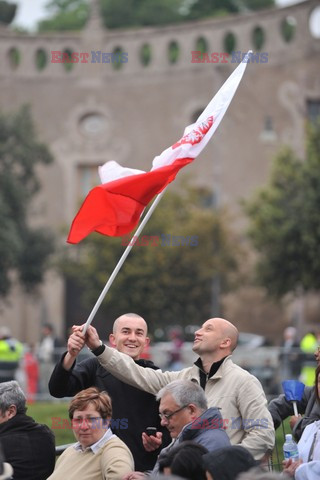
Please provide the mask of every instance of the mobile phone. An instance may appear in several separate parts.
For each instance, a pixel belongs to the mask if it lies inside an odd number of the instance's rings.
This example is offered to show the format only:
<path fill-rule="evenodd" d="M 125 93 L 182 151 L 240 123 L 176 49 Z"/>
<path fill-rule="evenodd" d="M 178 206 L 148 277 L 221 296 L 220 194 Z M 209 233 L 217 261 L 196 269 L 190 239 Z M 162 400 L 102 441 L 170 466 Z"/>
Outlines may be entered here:
<path fill-rule="evenodd" d="M 155 436 L 157 432 L 157 428 L 155 427 L 146 427 L 146 430 L 145 431 L 148 436 Z"/>

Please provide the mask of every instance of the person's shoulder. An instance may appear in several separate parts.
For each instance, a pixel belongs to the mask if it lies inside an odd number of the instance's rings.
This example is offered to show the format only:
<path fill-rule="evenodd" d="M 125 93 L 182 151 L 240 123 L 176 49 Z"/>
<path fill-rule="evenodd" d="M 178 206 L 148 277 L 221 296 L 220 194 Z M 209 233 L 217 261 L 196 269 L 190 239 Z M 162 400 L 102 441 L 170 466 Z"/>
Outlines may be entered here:
<path fill-rule="evenodd" d="M 224 374 L 228 374 L 229 373 L 234 375 L 236 373 L 237 377 L 235 377 L 239 380 L 243 381 L 244 379 L 248 381 L 254 381 L 252 382 L 258 381 L 256 377 L 239 365 L 233 362 L 231 356 L 226 359 L 223 372 Z"/>
<path fill-rule="evenodd" d="M 236 370 L 240 375 L 251 376 L 251 375 L 249 372 L 239 365 L 233 361 L 231 354 L 230 356 L 226 358 L 223 364 L 224 370 L 226 371 L 231 370 L 229 371 L 234 371 Z"/>
<path fill-rule="evenodd" d="M 124 441 L 121 440 L 117 435 L 113 434 L 112 436 L 105 444 L 101 449 L 103 452 L 112 449 L 117 449 L 128 452 L 131 456 L 131 452 L 130 450 Z"/>
<path fill-rule="evenodd" d="M 159 370 L 159 367 L 154 364 L 153 361 L 144 359 L 138 359 L 140 360 L 135 360 L 135 363 L 140 366 L 144 368 L 150 368 L 155 370 Z"/>
<path fill-rule="evenodd" d="M 45 424 L 39 423 L 32 419 L 34 422 L 34 426 L 38 433 L 46 437 L 55 442 L 55 437 L 51 429 Z"/>

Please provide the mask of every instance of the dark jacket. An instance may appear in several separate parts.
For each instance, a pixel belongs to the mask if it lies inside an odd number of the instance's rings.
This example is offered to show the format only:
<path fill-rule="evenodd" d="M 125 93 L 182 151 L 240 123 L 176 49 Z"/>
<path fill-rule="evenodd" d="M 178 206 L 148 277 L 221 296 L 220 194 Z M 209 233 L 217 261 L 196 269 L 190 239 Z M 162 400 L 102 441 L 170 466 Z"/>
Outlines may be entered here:
<path fill-rule="evenodd" d="M 89 358 L 75 364 L 70 371 L 66 371 L 62 365 L 64 354 L 52 373 L 49 383 L 49 390 L 52 396 L 60 398 L 67 396 L 73 396 L 81 390 L 94 386 L 102 390 L 106 390 L 112 399 L 113 420 L 111 426 L 112 431 L 125 443 L 131 451 L 135 462 L 135 469 L 141 471 L 152 469 L 157 459 L 159 451 L 148 452 L 144 449 L 141 436 L 147 427 L 154 426 L 163 433 L 163 446 L 167 446 L 171 439 L 167 430 L 160 425 L 159 406 L 154 395 L 145 392 L 122 382 L 101 367 L 96 357 Z M 144 367 L 157 368 L 151 361 L 137 359 L 136 363 Z"/>
<path fill-rule="evenodd" d="M 320 405 L 317 401 L 315 393 L 315 387 L 305 387 L 304 393 L 301 401 L 297 401 L 298 412 L 304 415 L 296 424 L 292 432 L 296 440 L 299 441 L 305 427 L 311 423 L 320 419 Z M 275 428 L 278 428 L 283 420 L 290 416 L 294 415 L 293 406 L 292 402 L 286 400 L 285 395 L 283 394 L 274 399 L 269 404 L 268 409 L 272 416 Z"/>
<path fill-rule="evenodd" d="M 11 464 L 14 470 L 13 480 L 45 480 L 50 476 L 54 469 L 55 463 L 55 441 L 54 436 L 50 429 L 45 425 L 38 424 L 30 417 L 24 414 L 18 414 L 5 422 L 0 424 L 0 439 L 2 446 L 5 461 Z"/>
<path fill-rule="evenodd" d="M 181 443 L 185 441 L 192 441 L 202 445 L 210 452 L 231 445 L 229 438 L 223 427 L 223 422 L 222 417 L 218 408 L 209 408 L 199 417 L 194 421 L 186 425 L 182 430 L 179 435 L 168 447 L 163 449 L 160 454 L 157 463 L 154 468 L 153 473 L 157 473 L 159 470 L 159 460 L 166 455 L 167 452 Z"/>

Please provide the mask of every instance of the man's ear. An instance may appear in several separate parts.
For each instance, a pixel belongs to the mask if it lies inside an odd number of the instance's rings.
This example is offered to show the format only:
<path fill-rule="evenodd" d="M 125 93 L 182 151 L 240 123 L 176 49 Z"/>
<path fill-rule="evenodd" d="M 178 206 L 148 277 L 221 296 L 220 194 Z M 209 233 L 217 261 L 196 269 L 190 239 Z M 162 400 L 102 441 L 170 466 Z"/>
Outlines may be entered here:
<path fill-rule="evenodd" d="M 191 403 L 192 404 L 189 404 L 187 408 L 188 408 L 192 417 L 197 418 L 199 416 L 198 409 L 195 405 Z"/>
<path fill-rule="evenodd" d="M 109 341 L 111 346 L 115 348 L 116 346 L 115 336 L 112 332 L 109 336 Z"/>
<path fill-rule="evenodd" d="M 145 347 L 149 345 L 150 343 L 150 338 L 148 337 L 146 337 L 145 342 Z"/>
<path fill-rule="evenodd" d="M 222 349 L 223 348 L 231 348 L 232 343 L 230 338 L 228 337 L 224 339 L 223 340 L 220 345 Z"/>
<path fill-rule="evenodd" d="M 15 417 L 17 413 L 17 409 L 16 405 L 10 405 L 7 411 L 8 413 L 7 418 L 9 419 Z"/>

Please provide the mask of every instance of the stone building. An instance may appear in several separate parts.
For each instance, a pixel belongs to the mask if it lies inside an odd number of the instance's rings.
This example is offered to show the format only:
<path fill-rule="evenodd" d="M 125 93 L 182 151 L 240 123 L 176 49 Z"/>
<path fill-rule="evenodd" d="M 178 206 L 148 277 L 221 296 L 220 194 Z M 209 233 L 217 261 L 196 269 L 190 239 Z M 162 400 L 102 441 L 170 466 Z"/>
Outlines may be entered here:
<path fill-rule="evenodd" d="M 93 1 L 90 19 L 82 33 L 68 33 L 25 35 L 16 33 L 6 27 L 0 27 L 1 90 L 0 109 L 5 112 L 16 111 L 22 104 L 30 103 L 39 139 L 48 144 L 56 160 L 51 166 L 39 170 L 43 189 L 34 205 L 31 221 L 36 225 L 49 225 L 57 232 L 69 225 L 77 210 L 79 200 L 97 181 L 96 166 L 113 159 L 129 167 L 149 169 L 154 157 L 181 136 L 184 126 L 192 122 L 237 65 L 238 56 L 252 48 L 256 55 L 247 67 L 245 75 L 224 119 L 213 139 L 199 159 L 186 169 L 198 183 L 212 186 L 216 193 L 219 204 L 228 206 L 237 218 L 236 224 L 240 230 L 245 223 L 239 207 L 240 200 L 251 195 L 254 189 L 266 181 L 272 158 L 282 144 L 289 144 L 299 155 L 303 155 L 305 120 L 320 111 L 320 46 L 319 31 L 313 31 L 320 5 L 317 0 L 309 0 L 289 7 L 166 27 L 108 31 L 101 27 L 97 4 Z M 40 322 L 52 321 L 62 333 L 64 328 L 64 281 L 54 272 L 49 272 L 37 298 L 25 296 L 17 286 L 1 312 L 1 324 L 11 323 L 14 335 L 25 341 L 37 341 Z M 206 51 L 209 55 L 229 52 L 229 56 L 219 57 L 219 63 L 192 63 L 192 51 Z M 78 59 L 88 59 L 88 63 L 64 64 L 51 61 L 63 57 L 63 52 L 83 53 Z M 120 64 L 104 63 L 109 53 L 122 53 L 128 61 Z"/>

